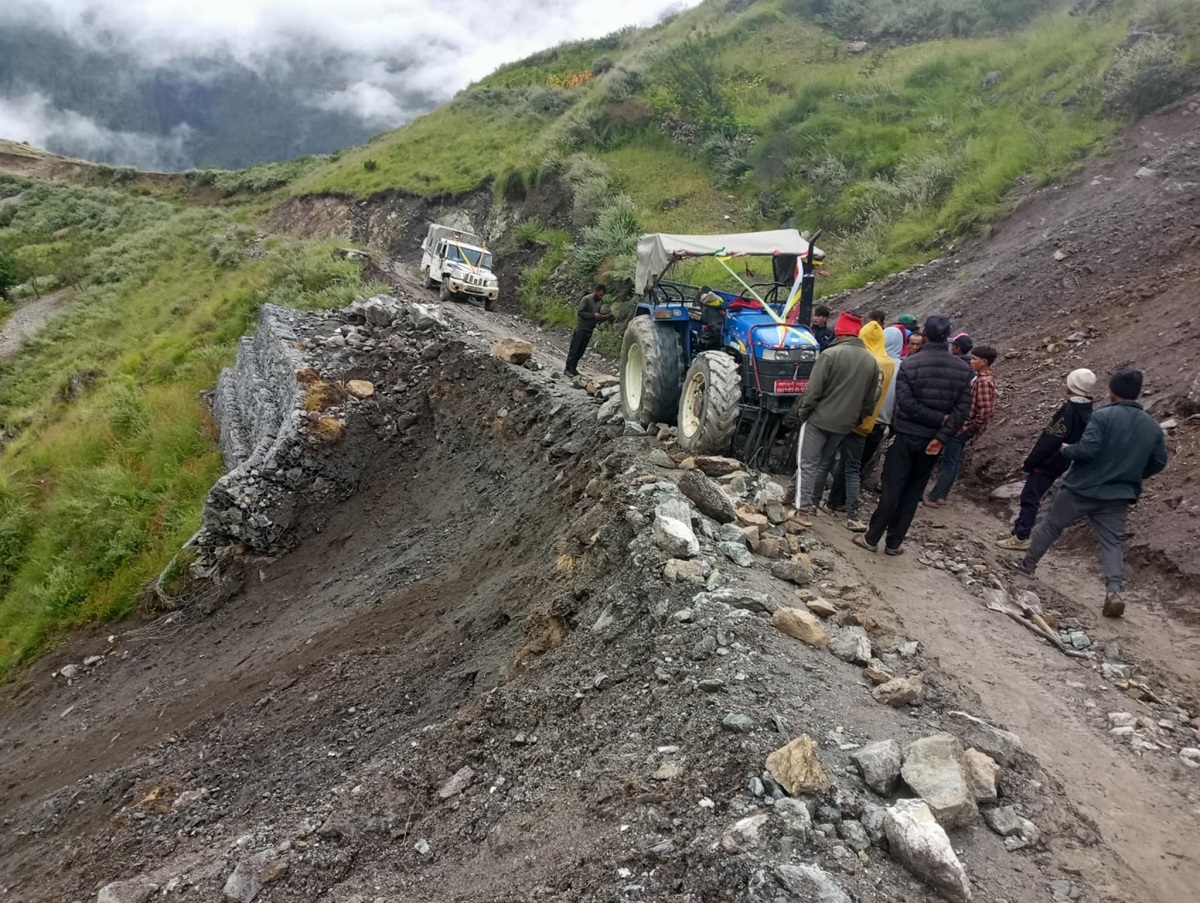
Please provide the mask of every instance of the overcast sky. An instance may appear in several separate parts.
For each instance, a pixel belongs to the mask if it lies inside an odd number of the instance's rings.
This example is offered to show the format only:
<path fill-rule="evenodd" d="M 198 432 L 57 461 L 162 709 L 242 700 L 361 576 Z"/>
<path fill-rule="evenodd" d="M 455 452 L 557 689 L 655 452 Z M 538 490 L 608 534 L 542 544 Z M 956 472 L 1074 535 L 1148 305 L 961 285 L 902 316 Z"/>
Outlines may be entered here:
<path fill-rule="evenodd" d="M 649 25 L 671 12 L 697 5 L 700 0 L 0 0 L 0 25 L 23 21 L 56 26 L 79 41 L 99 46 L 131 47 L 144 62 L 165 66 L 189 57 L 228 53 L 247 65 L 263 67 L 278 59 L 278 51 L 313 45 L 344 50 L 354 58 L 346 67 L 345 85 L 312 100 L 313 105 L 352 110 L 383 131 L 415 115 L 413 96 L 440 101 L 504 64 L 566 40 L 601 36 L 627 25 Z M 0 97 L 0 137 L 16 137 L 36 143 L 51 129 L 67 127 L 90 130 L 102 139 L 105 125 L 88 120 L 78 111 L 54 109 L 32 89 L 17 96 Z M 124 134 L 118 140 L 136 144 L 139 136 Z"/>

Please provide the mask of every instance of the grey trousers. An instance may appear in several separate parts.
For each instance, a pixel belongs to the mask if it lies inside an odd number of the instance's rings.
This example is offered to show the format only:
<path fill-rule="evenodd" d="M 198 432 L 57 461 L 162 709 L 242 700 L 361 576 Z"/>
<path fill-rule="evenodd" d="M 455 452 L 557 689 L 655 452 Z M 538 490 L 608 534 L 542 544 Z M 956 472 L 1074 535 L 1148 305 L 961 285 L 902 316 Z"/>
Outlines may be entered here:
<path fill-rule="evenodd" d="M 825 484 L 832 469 L 835 455 L 839 445 L 845 434 L 826 432 L 805 422 L 801 427 L 798 445 L 797 460 L 797 482 L 796 505 L 800 507 L 815 507 L 824 490 Z"/>
<path fill-rule="evenodd" d="M 1080 520 L 1087 518 L 1099 541 L 1101 562 L 1107 592 L 1119 592 L 1123 589 L 1124 575 L 1122 543 L 1129 511 L 1132 504 L 1131 500 L 1107 500 L 1087 498 L 1063 488 L 1056 497 L 1048 510 L 1035 526 L 1030 537 L 1030 545 L 1024 559 L 1024 566 L 1031 571 L 1067 527 Z"/>

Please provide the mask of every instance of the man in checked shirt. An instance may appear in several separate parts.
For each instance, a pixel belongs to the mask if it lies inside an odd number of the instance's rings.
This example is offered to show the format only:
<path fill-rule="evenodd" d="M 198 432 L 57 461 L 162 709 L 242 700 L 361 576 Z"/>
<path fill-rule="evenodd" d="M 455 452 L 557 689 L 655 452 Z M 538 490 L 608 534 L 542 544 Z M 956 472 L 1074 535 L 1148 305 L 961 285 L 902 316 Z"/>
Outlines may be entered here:
<path fill-rule="evenodd" d="M 995 347 L 979 344 L 972 347 L 970 365 L 975 374 L 971 388 L 971 406 L 968 418 L 957 436 L 947 442 L 941 456 L 940 471 L 937 481 L 925 500 L 926 505 L 932 507 L 943 507 L 961 468 L 963 450 L 971 440 L 983 434 L 995 413 L 996 405 L 996 388 L 991 372 L 991 365 L 997 357 Z"/>

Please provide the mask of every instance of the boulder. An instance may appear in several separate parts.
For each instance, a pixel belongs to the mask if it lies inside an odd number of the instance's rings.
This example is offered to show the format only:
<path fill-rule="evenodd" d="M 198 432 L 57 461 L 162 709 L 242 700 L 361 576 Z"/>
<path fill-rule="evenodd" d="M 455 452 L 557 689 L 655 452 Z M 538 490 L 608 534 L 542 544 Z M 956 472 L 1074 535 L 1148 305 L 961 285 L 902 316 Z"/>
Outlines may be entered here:
<path fill-rule="evenodd" d="M 143 878 L 137 878 L 133 880 L 113 882 L 101 888 L 97 896 L 96 903 L 147 903 L 159 887 Z"/>
<path fill-rule="evenodd" d="M 224 884 L 223 893 L 226 898 L 241 903 L 251 903 L 266 885 L 273 883 L 285 874 L 289 867 L 289 860 L 280 857 L 272 850 L 267 850 L 239 862 Z"/>
<path fill-rule="evenodd" d="M 815 864 L 783 865 L 775 869 L 776 878 L 796 899 L 816 903 L 852 903 L 851 898 L 833 879 L 829 874 Z"/>
<path fill-rule="evenodd" d="M 953 903 L 967 903 L 971 898 L 970 884 L 964 867 L 957 857 L 946 833 L 924 801 L 907 799 L 899 801 L 887 810 L 884 821 L 884 828 L 892 857 L 916 877 L 932 887 L 942 896 Z"/>
<path fill-rule="evenodd" d="M 443 314 L 437 307 L 412 301 L 406 308 L 407 315 L 415 327 L 419 329 L 426 329 L 436 325 L 445 325 L 445 320 Z"/>
<path fill-rule="evenodd" d="M 438 791 L 438 797 L 444 801 L 463 792 L 475 778 L 475 770 L 469 766 L 464 766 L 448 779 Z"/>
<path fill-rule="evenodd" d="M 819 618 L 806 610 L 788 607 L 781 607 L 774 612 L 771 617 L 772 624 L 781 631 L 811 646 L 822 648 L 828 644 L 829 638 Z"/>
<path fill-rule="evenodd" d="M 894 679 L 894 675 L 887 669 L 883 662 L 876 658 L 871 658 L 864 669 L 864 676 L 874 685 L 878 685 L 885 684 Z"/>
<path fill-rule="evenodd" d="M 710 477 L 717 478 L 744 470 L 745 466 L 742 462 L 732 458 L 720 456 L 697 456 L 692 459 L 694 467 Z"/>
<path fill-rule="evenodd" d="M 685 471 L 678 482 L 679 490 L 695 504 L 701 512 L 721 524 L 733 523 L 736 519 L 736 510 L 730 497 L 713 481 L 698 470 Z"/>
<path fill-rule="evenodd" d="M 904 749 L 901 773 L 906 784 L 925 801 L 939 822 L 946 827 L 965 826 L 975 821 L 979 815 L 976 800 L 967 778 L 964 751 L 958 740 L 950 734 L 940 733 L 914 741 Z"/>
<path fill-rule="evenodd" d="M 737 509 L 736 515 L 739 523 L 748 528 L 754 528 L 760 531 L 769 526 L 769 522 L 764 515 L 742 509 Z"/>
<path fill-rule="evenodd" d="M 806 735 L 802 735 L 769 755 L 766 761 L 766 767 L 770 774 L 792 796 L 808 793 L 821 793 L 833 786 L 832 782 L 817 756 L 815 740 Z"/>
<path fill-rule="evenodd" d="M 871 694 L 877 701 L 893 707 L 914 706 L 922 704 L 924 699 L 923 677 L 918 674 L 907 678 L 894 678 L 875 687 Z"/>
<path fill-rule="evenodd" d="M 731 561 L 741 567 L 746 568 L 752 567 L 756 562 L 753 556 L 743 543 L 725 542 L 718 542 L 718 549 Z"/>
<path fill-rule="evenodd" d="M 787 559 L 775 562 L 771 568 L 772 575 L 779 579 L 787 581 L 799 586 L 806 586 L 811 583 L 813 575 L 811 564 L 804 560 Z"/>
<path fill-rule="evenodd" d="M 880 796 L 890 796 L 897 788 L 901 775 L 902 751 L 899 742 L 893 739 L 868 744 L 853 751 L 849 757 L 858 769 L 866 785 Z"/>
<path fill-rule="evenodd" d="M 695 560 L 671 559 L 664 565 L 663 578 L 669 582 L 686 582 L 700 584 L 705 583 L 704 566 L 703 561 Z"/>
<path fill-rule="evenodd" d="M 619 395 L 609 399 L 602 404 L 597 411 L 596 420 L 602 423 L 608 422 L 614 418 L 620 417 L 621 401 Z"/>
<path fill-rule="evenodd" d="M 656 545 L 674 558 L 683 559 L 696 557 L 700 551 L 699 542 L 690 525 L 680 520 L 660 513 L 656 516 L 653 527 L 653 537 Z"/>
<path fill-rule="evenodd" d="M 813 828 L 811 815 L 807 807 L 802 801 L 789 797 L 785 797 L 776 801 L 771 810 L 781 819 L 784 833 L 797 838 L 803 843 L 809 843 L 812 838 Z"/>
<path fill-rule="evenodd" d="M 1003 837 L 1019 834 L 1021 830 L 1021 818 L 1013 807 L 999 807 L 982 810 L 983 819 L 994 832 Z"/>
<path fill-rule="evenodd" d="M 372 397 L 375 393 L 375 388 L 373 384 L 367 380 L 351 379 L 346 384 L 346 389 L 351 396 L 360 399 L 364 399 Z"/>
<path fill-rule="evenodd" d="M 968 783 L 971 788 L 976 800 L 980 802 L 993 802 L 998 799 L 997 784 L 1000 767 L 992 758 L 972 748 L 965 751 L 964 758 Z"/>
<path fill-rule="evenodd" d="M 837 657 L 848 662 L 865 665 L 869 662 L 872 656 L 871 643 L 865 630 L 857 625 L 837 630 L 831 637 L 829 649 Z"/>
<path fill-rule="evenodd" d="M 514 337 L 505 337 L 495 342 L 489 350 L 492 356 L 511 364 L 523 364 L 533 357 L 533 346 L 526 340 Z"/>
<path fill-rule="evenodd" d="M 859 821 L 852 819 L 845 819 L 837 825 L 838 836 L 856 853 L 865 851 L 871 844 L 870 838 L 865 828 Z"/>
<path fill-rule="evenodd" d="M 693 599 L 693 604 L 698 606 L 706 603 L 715 602 L 736 608 L 767 614 L 771 614 L 780 607 L 778 602 L 765 594 L 738 587 L 726 587 L 709 592 L 697 594 Z"/>
<path fill-rule="evenodd" d="M 1024 752 L 1023 744 L 1017 735 L 993 726 L 983 720 L 962 711 L 951 711 L 945 715 L 944 724 L 946 729 L 959 738 L 965 747 L 972 747 L 986 754 L 1002 766 L 1010 765 L 1019 753 Z"/>
<path fill-rule="evenodd" d="M 837 614 L 838 609 L 831 603 L 824 599 L 818 598 L 807 602 L 806 607 L 814 614 L 822 618 L 832 617 Z"/>
<path fill-rule="evenodd" d="M 761 829 L 766 824 L 770 817 L 769 813 L 756 813 L 741 819 L 724 832 L 720 842 L 721 846 L 726 852 L 739 853 L 751 848 L 759 846 L 761 842 Z"/>

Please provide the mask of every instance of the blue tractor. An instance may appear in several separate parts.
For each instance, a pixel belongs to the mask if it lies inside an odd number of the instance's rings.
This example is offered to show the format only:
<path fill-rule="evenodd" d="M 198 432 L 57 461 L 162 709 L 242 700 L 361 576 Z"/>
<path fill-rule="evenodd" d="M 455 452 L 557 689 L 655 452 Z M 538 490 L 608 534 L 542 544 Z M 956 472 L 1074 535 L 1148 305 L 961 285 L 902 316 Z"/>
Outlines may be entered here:
<path fill-rule="evenodd" d="M 646 235 L 639 240 L 636 276 L 637 309 L 623 336 L 620 373 L 622 412 L 626 419 L 648 426 L 653 423 L 676 423 L 679 447 L 694 454 L 731 454 L 757 466 L 767 464 L 786 417 L 805 388 L 820 349 L 810 329 L 815 270 L 825 255 L 795 229 L 766 232 L 708 236 Z M 707 256 L 720 261 L 739 288 L 735 291 L 710 291 L 665 278 L 676 262 Z M 730 258 L 771 257 L 773 282 L 748 284 L 729 265 Z"/>

